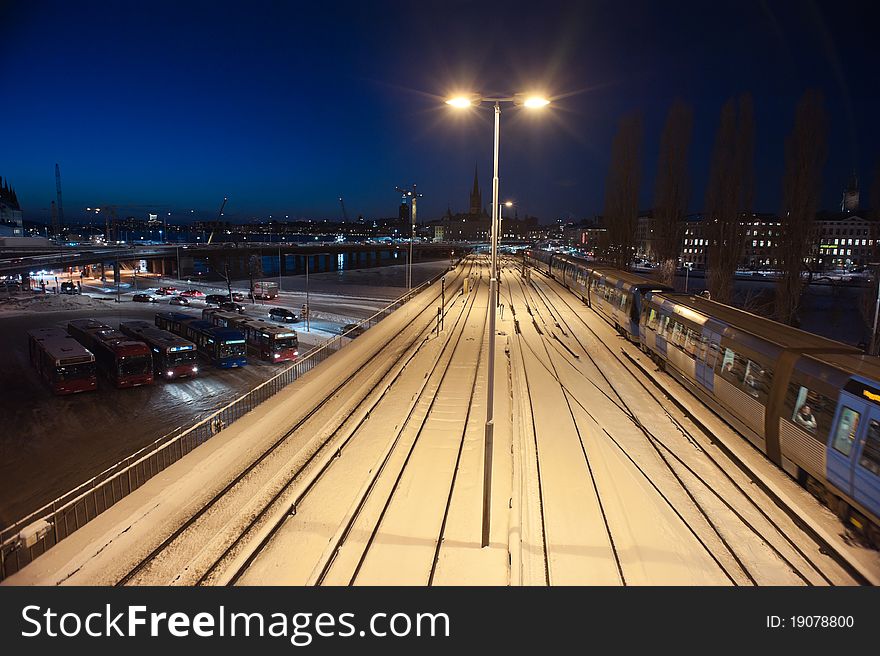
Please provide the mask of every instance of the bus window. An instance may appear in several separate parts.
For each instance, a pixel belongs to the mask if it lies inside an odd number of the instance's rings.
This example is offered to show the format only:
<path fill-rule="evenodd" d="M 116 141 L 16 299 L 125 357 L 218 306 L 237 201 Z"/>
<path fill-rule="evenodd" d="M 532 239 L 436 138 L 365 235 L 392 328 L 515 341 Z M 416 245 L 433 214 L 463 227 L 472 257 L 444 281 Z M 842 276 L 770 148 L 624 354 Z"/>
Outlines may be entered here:
<path fill-rule="evenodd" d="M 880 476 L 880 424 L 876 421 L 872 420 L 869 425 L 867 437 L 859 462 L 860 466 L 878 476 Z"/>
<path fill-rule="evenodd" d="M 860 414 L 848 407 L 843 407 L 837 428 L 835 432 L 832 447 L 837 451 L 846 456 L 850 455 L 857 430 Z"/>

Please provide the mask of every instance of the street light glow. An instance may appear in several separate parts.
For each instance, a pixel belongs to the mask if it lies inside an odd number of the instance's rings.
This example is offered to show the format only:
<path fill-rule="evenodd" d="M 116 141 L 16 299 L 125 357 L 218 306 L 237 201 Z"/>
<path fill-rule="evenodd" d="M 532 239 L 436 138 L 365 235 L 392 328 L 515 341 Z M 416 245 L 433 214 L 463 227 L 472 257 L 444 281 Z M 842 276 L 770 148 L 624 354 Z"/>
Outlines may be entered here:
<path fill-rule="evenodd" d="M 508 206 L 508 208 L 513 206 L 513 202 L 511 201 L 507 201 L 504 203 L 507 208 Z"/>
<path fill-rule="evenodd" d="M 550 104 L 549 100 L 543 97 L 539 96 L 530 96 L 523 101 L 523 105 L 528 108 L 540 108 Z"/>
<path fill-rule="evenodd" d="M 472 105 L 472 102 L 470 98 L 462 96 L 459 96 L 446 100 L 446 103 L 454 107 L 459 108 L 466 108 Z"/>

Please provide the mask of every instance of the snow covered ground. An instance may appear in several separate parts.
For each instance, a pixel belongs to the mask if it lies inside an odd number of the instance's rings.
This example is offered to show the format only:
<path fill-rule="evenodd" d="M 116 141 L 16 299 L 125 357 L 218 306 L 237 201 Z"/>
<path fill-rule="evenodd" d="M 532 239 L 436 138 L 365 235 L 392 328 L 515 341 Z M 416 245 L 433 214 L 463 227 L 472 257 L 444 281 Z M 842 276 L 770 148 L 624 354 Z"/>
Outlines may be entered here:
<path fill-rule="evenodd" d="M 437 284 L 302 378 L 153 479 L 10 579 L 8 584 L 240 584 L 566 585 L 571 584 L 775 585 L 852 584 L 853 580 L 713 442 L 723 439 L 817 531 L 853 557 L 869 580 L 880 581 L 878 553 L 845 543 L 839 520 L 705 409 L 694 408 L 713 432 L 707 435 L 655 388 L 646 373 L 619 356 L 621 349 L 639 357 L 605 322 L 555 283 L 536 275 L 524 282 L 519 266 L 505 265 L 501 273 L 501 311 L 495 337 L 495 427 L 489 547 L 480 547 L 487 356 L 488 273 L 485 260 L 472 259 L 447 276 L 445 329 L 436 332 Z M 687 395 L 667 380 L 668 393 Z"/>

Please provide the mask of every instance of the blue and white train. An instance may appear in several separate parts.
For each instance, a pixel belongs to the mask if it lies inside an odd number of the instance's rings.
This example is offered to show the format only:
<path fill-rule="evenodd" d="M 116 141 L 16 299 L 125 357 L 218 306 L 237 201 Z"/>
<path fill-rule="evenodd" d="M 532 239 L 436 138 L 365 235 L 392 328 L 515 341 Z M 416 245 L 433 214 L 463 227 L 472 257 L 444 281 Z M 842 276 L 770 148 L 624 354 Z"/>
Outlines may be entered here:
<path fill-rule="evenodd" d="M 701 297 L 677 293 L 644 277 L 598 266 L 582 259 L 544 251 L 524 250 L 525 263 L 548 274 L 573 291 L 731 425 L 774 462 L 827 503 L 845 521 L 865 536 L 877 548 L 880 543 L 880 361 L 849 345 L 831 340 Z"/>

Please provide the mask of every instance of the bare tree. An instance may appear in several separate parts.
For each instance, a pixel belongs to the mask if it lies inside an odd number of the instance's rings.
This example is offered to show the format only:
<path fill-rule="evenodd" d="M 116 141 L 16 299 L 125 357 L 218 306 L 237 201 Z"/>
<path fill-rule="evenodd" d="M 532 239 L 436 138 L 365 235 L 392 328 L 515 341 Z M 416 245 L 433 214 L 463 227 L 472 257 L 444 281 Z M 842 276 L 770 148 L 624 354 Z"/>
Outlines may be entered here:
<path fill-rule="evenodd" d="M 623 269 L 628 268 L 633 256 L 637 225 L 640 176 L 640 153 L 642 134 L 642 122 L 639 114 L 631 114 L 622 119 L 613 141 L 609 175 L 607 179 L 604 218 L 606 223 L 609 245 L 609 256 L 614 265 Z"/>
<path fill-rule="evenodd" d="M 653 244 L 659 265 L 659 281 L 672 286 L 680 250 L 682 223 L 687 209 L 689 192 L 689 182 L 687 164 L 693 121 L 693 112 L 690 106 L 677 100 L 670 108 L 661 138 L 653 213 Z"/>
<path fill-rule="evenodd" d="M 786 139 L 785 148 L 785 172 L 783 182 L 783 206 L 780 218 L 781 226 L 778 249 L 781 272 L 776 291 L 776 318 L 785 324 L 798 325 L 797 317 L 803 289 L 803 273 L 805 269 L 805 260 L 809 254 L 813 235 L 813 226 L 819 200 L 822 173 L 827 153 L 826 143 L 827 121 L 821 93 L 811 89 L 803 95 L 797 105 L 793 129 Z"/>
<path fill-rule="evenodd" d="M 869 199 L 872 208 L 870 216 L 871 221 L 869 235 L 872 245 L 869 263 L 873 270 L 873 275 L 863 294 L 860 308 L 869 336 L 874 330 L 874 316 L 877 311 L 878 295 L 878 283 L 880 283 L 880 245 L 880 163 L 875 169 Z M 878 342 L 875 335 L 871 344 Z"/>
<path fill-rule="evenodd" d="M 725 303 L 731 302 L 735 274 L 745 242 L 745 229 L 744 220 L 751 212 L 754 182 L 754 114 L 751 96 L 745 93 L 737 100 L 731 98 L 722 108 L 720 122 L 712 157 L 709 186 L 706 193 L 705 234 L 708 240 L 708 260 L 707 283 L 712 299 Z"/>

